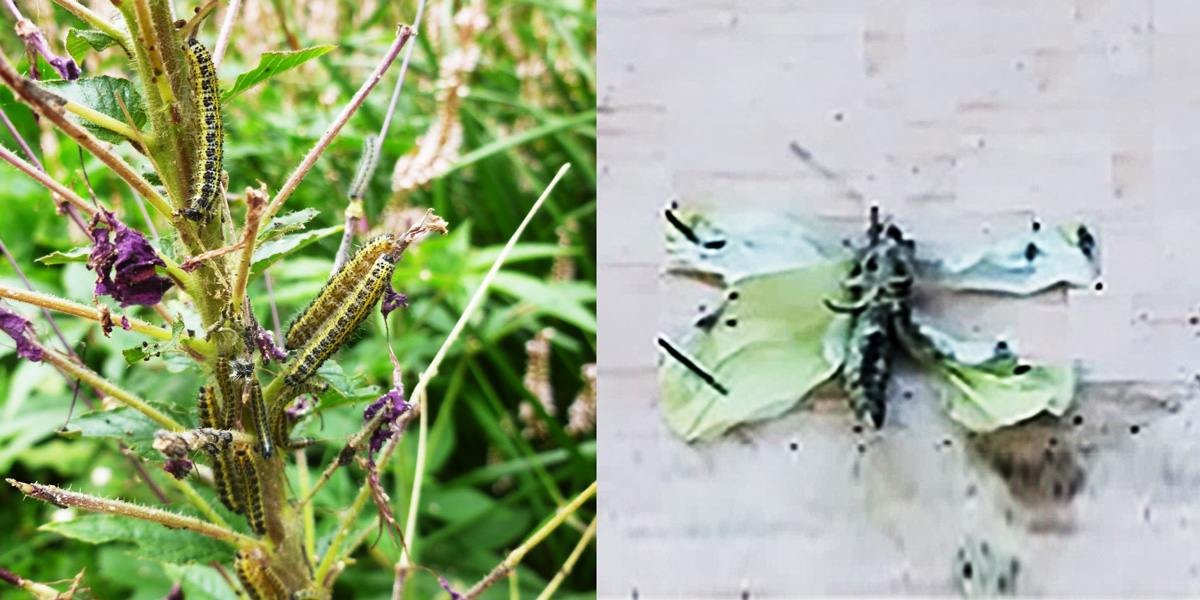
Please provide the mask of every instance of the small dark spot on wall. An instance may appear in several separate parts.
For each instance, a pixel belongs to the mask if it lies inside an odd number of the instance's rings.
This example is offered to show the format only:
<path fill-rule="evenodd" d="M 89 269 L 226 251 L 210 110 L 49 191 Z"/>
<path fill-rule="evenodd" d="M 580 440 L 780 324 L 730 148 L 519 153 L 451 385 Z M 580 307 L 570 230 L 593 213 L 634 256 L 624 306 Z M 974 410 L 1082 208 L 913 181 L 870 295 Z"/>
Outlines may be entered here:
<path fill-rule="evenodd" d="M 735 301 L 739 299 L 740 295 L 738 291 L 734 290 L 729 292 L 728 297 L 729 301 Z"/>
<path fill-rule="evenodd" d="M 919 174 L 920 170 L 918 166 L 915 165 L 911 167 L 911 170 L 912 174 Z"/>
<path fill-rule="evenodd" d="M 861 454 L 865 453 L 866 449 L 866 445 L 861 443 L 857 445 L 857 449 L 860 454 Z"/>
<path fill-rule="evenodd" d="M 736 318 L 731 318 L 726 320 L 726 325 L 729 327 L 736 327 L 738 323 Z"/>
<path fill-rule="evenodd" d="M 1094 287 L 1096 291 L 1101 291 L 1105 288 L 1103 282 L 1096 282 Z"/>
<path fill-rule="evenodd" d="M 1032 223 L 1032 230 L 1035 232 L 1040 231 L 1041 227 L 1041 226 L 1040 222 L 1035 219 Z"/>
<path fill-rule="evenodd" d="M 842 112 L 838 112 L 834 114 L 834 120 L 840 122 L 844 120 L 844 116 Z"/>
<path fill-rule="evenodd" d="M 1136 424 L 1130 426 L 1130 434 L 1133 435 L 1137 435 L 1140 431 L 1140 426 Z"/>
<path fill-rule="evenodd" d="M 855 434 L 861 434 L 863 431 L 863 426 L 860 424 L 857 424 L 853 425 L 852 430 Z"/>
<path fill-rule="evenodd" d="M 794 452 L 799 450 L 799 444 L 794 441 L 789 443 L 789 449 Z"/>
<path fill-rule="evenodd" d="M 1002 593 L 1006 593 L 1008 587 L 1007 580 L 1004 576 L 999 576 L 997 582 L 997 588 L 998 592 Z"/>
<path fill-rule="evenodd" d="M 913 398 L 913 392 L 909 390 L 905 390 L 902 394 L 902 398 L 909 399 Z"/>
<path fill-rule="evenodd" d="M 1200 316 L 1196 316 L 1194 315 L 1190 317 L 1188 321 L 1190 325 L 1196 325 L 1200 324 Z"/>
<path fill-rule="evenodd" d="M 952 444 L 952 440 L 948 438 L 947 438 L 942 441 L 942 445 L 945 447 L 950 447 Z"/>
<path fill-rule="evenodd" d="M 741 599 L 744 600 L 749 600 L 750 596 L 750 592 L 747 590 L 743 590 L 741 594 Z"/>
<path fill-rule="evenodd" d="M 1084 417 L 1078 414 L 1073 417 L 1072 421 L 1075 426 L 1081 426 L 1084 421 Z"/>

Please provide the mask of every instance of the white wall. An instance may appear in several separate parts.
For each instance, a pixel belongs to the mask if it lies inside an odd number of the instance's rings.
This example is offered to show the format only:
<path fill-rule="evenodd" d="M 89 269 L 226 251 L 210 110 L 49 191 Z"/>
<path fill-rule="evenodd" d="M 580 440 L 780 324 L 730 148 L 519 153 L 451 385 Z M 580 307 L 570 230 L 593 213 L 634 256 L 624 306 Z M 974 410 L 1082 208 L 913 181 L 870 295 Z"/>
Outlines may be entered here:
<path fill-rule="evenodd" d="M 1200 594 L 1200 429 L 1195 377 L 1200 367 L 1200 294 L 1200 1 L 947 0 L 943 1 L 772 1 L 604 0 L 599 8 L 600 318 L 600 594 L 605 597 L 784 595 L 954 592 L 955 553 L 963 540 L 989 541 L 994 553 L 1018 558 L 1017 591 L 1030 594 Z M 1081 214 L 1101 233 L 1104 290 L 1060 291 L 1026 300 L 975 296 L 938 296 L 925 307 L 936 322 L 960 333 L 1011 334 L 1034 356 L 1082 358 L 1087 382 L 1064 422 L 1040 421 L 997 436 L 969 440 L 939 413 L 918 373 L 900 377 L 884 430 L 857 435 L 844 401 L 834 389 L 785 418 L 714 444 L 688 447 L 669 435 L 658 416 L 654 334 L 682 318 L 668 307 L 673 288 L 660 280 L 660 209 L 668 197 L 782 208 L 838 218 L 849 232 L 860 228 L 866 205 L 845 192 L 847 185 L 878 203 L 920 241 L 975 242 L 1023 227 L 1034 217 L 1046 223 Z M 832 182 L 788 150 L 795 141 L 847 184 Z"/>

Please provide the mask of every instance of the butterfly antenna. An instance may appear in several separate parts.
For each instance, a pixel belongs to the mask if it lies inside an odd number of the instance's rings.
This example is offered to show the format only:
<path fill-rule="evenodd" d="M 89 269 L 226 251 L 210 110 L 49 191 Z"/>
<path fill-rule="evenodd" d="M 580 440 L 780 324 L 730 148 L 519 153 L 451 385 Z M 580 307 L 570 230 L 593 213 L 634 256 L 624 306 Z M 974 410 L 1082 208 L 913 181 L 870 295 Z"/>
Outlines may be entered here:
<path fill-rule="evenodd" d="M 789 146 L 792 151 L 804 163 L 824 178 L 835 183 L 843 188 L 843 192 L 848 198 L 859 201 L 863 201 L 865 197 L 862 193 L 852 186 L 841 176 L 815 159 L 810 151 L 800 146 L 797 142 L 793 141 Z"/>

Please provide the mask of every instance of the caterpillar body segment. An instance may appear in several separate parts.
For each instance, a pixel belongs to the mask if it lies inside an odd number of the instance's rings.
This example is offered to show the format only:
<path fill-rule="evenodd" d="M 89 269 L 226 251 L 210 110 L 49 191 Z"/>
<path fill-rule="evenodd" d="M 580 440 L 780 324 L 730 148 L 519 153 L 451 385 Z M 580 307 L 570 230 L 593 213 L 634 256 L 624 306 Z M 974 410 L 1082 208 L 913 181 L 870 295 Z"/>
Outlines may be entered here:
<path fill-rule="evenodd" d="M 220 452 L 214 455 L 212 468 L 214 476 L 215 485 L 218 497 L 224 506 L 233 512 L 241 514 L 245 514 L 245 486 L 241 471 L 234 459 L 232 447 L 227 447 Z"/>
<path fill-rule="evenodd" d="M 194 39 L 188 39 L 182 47 L 190 65 L 190 80 L 193 90 L 193 110 L 198 120 L 197 156 L 187 209 L 182 212 L 187 219 L 206 223 L 211 219 L 216 201 L 221 193 L 221 178 L 223 154 L 223 127 L 220 110 L 219 85 L 211 57 L 203 45 Z"/>
<path fill-rule="evenodd" d="M 214 369 L 214 374 L 221 393 L 223 408 L 225 412 L 222 427 L 230 430 L 235 429 L 240 411 L 240 396 L 239 389 L 234 382 L 229 355 L 222 354 L 217 357 Z"/>
<path fill-rule="evenodd" d="M 223 428 L 224 420 L 222 417 L 221 408 L 217 403 L 214 390 L 211 386 L 201 386 L 199 392 L 197 403 L 201 428 L 214 429 Z"/>
<path fill-rule="evenodd" d="M 260 383 L 255 378 L 245 387 L 243 398 L 250 408 L 254 429 L 259 441 L 258 450 L 264 459 L 270 459 L 273 455 L 273 444 L 269 427 L 267 412 Z"/>
<path fill-rule="evenodd" d="M 369 241 L 359 249 L 325 285 L 313 301 L 290 326 L 286 335 L 285 344 L 289 351 L 299 349 L 306 345 L 331 317 L 348 302 L 358 286 L 368 274 L 379 258 L 394 248 L 396 244 L 396 237 L 391 234 L 384 234 Z"/>
<path fill-rule="evenodd" d="M 384 253 L 376 259 L 368 272 L 349 297 L 328 316 L 305 346 L 299 350 L 284 379 L 286 385 L 297 388 L 316 372 L 317 368 L 341 346 L 367 317 L 379 301 L 395 270 L 396 257 Z"/>
<path fill-rule="evenodd" d="M 351 201 L 360 200 L 364 197 L 371 175 L 374 171 L 378 158 L 378 137 L 374 134 L 369 134 L 364 140 L 363 152 L 358 163 L 355 175 L 349 188 L 348 196 Z"/>
<path fill-rule="evenodd" d="M 288 596 L 284 587 L 276 574 L 269 568 L 243 550 L 239 550 L 235 556 L 234 562 L 236 574 L 244 589 L 252 600 L 287 600 Z"/>
<path fill-rule="evenodd" d="M 244 484 L 246 507 L 246 515 L 249 523 L 254 531 L 260 535 L 264 535 L 266 531 L 261 482 L 257 466 L 250 451 L 245 448 L 237 448 L 233 450 L 234 460 L 241 473 Z"/>

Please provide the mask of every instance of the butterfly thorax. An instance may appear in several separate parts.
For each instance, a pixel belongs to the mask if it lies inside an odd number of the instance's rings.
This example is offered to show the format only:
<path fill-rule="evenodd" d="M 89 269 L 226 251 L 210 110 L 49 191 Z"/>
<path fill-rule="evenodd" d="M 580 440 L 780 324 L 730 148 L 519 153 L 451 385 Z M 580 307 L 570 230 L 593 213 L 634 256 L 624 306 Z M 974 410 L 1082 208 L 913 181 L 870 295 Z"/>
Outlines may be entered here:
<path fill-rule="evenodd" d="M 843 284 L 848 305 L 828 304 L 832 310 L 847 313 L 851 319 L 850 333 L 846 341 L 846 358 L 840 372 L 840 382 L 852 408 L 860 419 L 869 419 L 876 428 L 882 427 L 886 410 L 887 389 L 891 377 L 897 340 L 895 324 L 909 314 L 909 302 L 913 281 L 913 242 L 905 239 L 899 229 L 893 225 L 883 228 L 873 212 L 867 247 L 859 251 Z"/>

